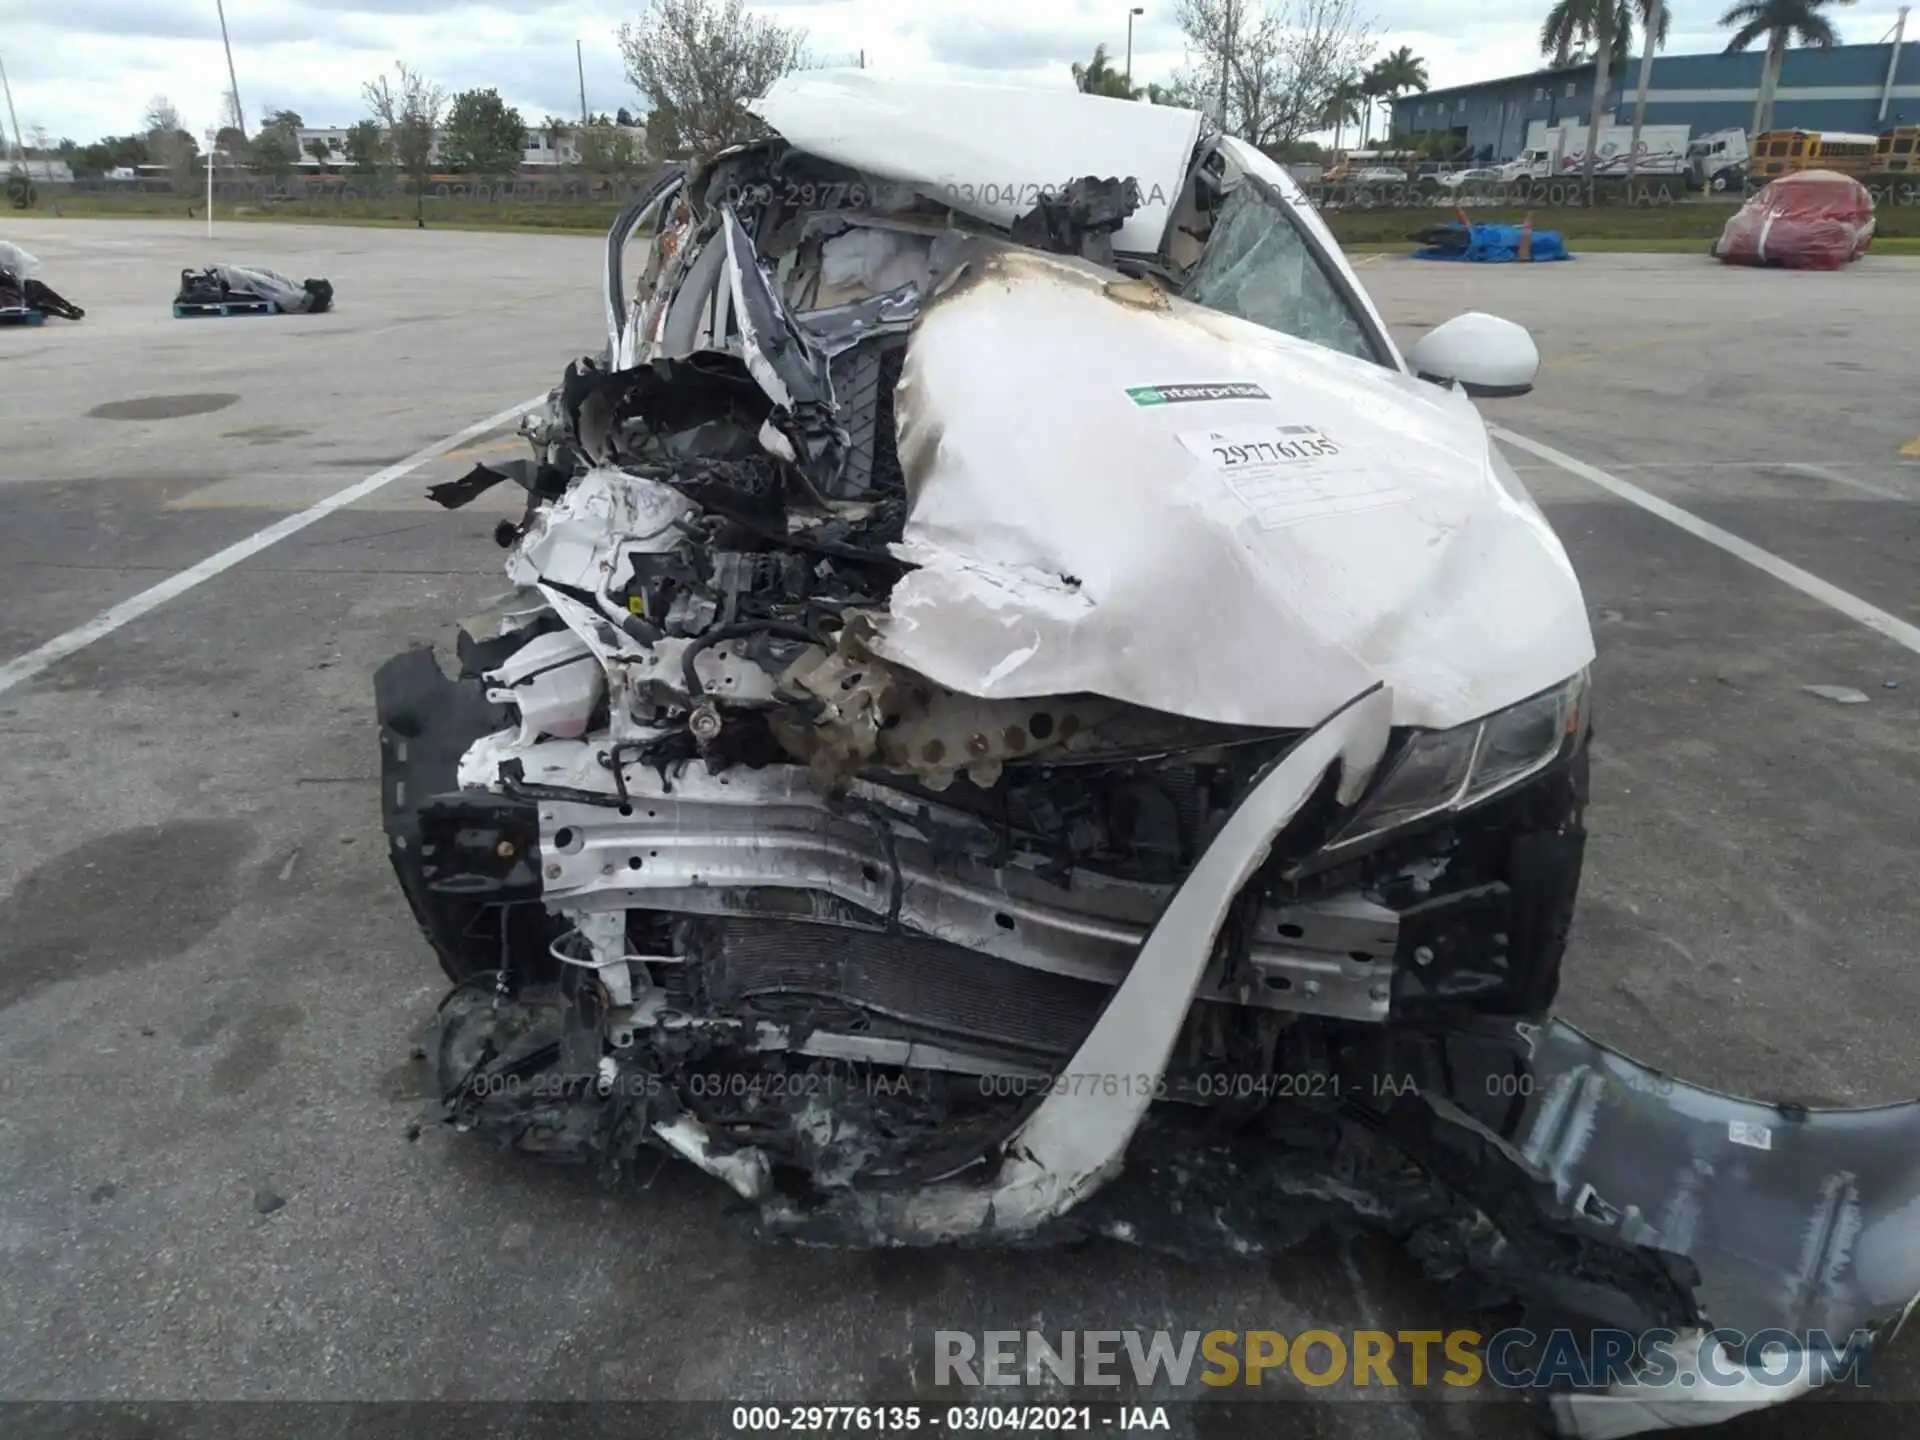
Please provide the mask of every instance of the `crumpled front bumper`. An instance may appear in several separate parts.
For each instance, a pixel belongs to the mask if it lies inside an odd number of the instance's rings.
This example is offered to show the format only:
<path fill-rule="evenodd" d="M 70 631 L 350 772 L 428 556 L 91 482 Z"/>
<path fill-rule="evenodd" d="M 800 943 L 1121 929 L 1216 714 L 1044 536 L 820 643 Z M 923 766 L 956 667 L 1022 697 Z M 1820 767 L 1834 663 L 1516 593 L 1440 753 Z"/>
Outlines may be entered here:
<path fill-rule="evenodd" d="M 1408 1239 L 1429 1266 L 1484 1302 L 1521 1301 L 1535 1330 L 1569 1330 L 1581 1355 L 1626 1355 L 1608 1371 L 1576 1373 L 1544 1393 L 1546 1415 L 1558 1432 L 1591 1440 L 1715 1421 L 1798 1397 L 1828 1378 L 1861 1380 L 1858 1364 L 1896 1333 L 1920 1294 L 1920 1103 L 1826 1112 L 1730 1097 L 1672 1079 L 1555 1020 L 1542 1026 L 1519 1022 L 1433 1037 L 1433 1051 L 1406 1094 L 1381 1111 L 1372 1138 L 1426 1170 L 1435 1187 L 1409 1186 L 1387 1166 L 1293 1167 L 1206 1156 L 1155 1136 L 1147 1097 L 1136 1084 L 1055 1087 L 1001 1146 L 992 1176 L 892 1191 L 853 1190 L 805 1213 L 761 1196 L 767 1229 L 825 1243 L 905 1244 L 1034 1239 L 1074 1230 L 1187 1248 L 1208 1248 L 1191 1223 L 1169 1225 L 1168 1214 L 1212 1213 L 1215 1239 L 1237 1254 L 1282 1248 L 1321 1224 L 1371 1225 Z M 1232 898 L 1333 763 L 1362 776 L 1377 759 L 1388 715 L 1385 691 L 1373 690 L 1337 712 L 1251 790 L 1167 910 L 1065 1075 L 1089 1078 L 1161 1073 Z M 1517 1202 L 1538 1226 L 1514 1223 Z"/>
<path fill-rule="evenodd" d="M 682 1116 L 653 1125 L 663 1142 L 755 1203 L 763 1232 L 828 1245 L 1020 1244 L 1099 1234 L 1186 1253 L 1273 1254 L 1327 1228 L 1370 1228 L 1399 1238 L 1467 1307 L 1522 1303 L 1533 1331 L 1570 1330 L 1582 1355 L 1640 1353 L 1659 1340 L 1660 1362 L 1570 1379 L 1544 1392 L 1544 1414 L 1562 1434 L 1596 1439 L 1712 1422 L 1798 1397 L 1823 1380 L 1860 1382 L 1860 1361 L 1893 1337 L 1920 1294 L 1920 1103 L 1826 1112 L 1724 1096 L 1645 1067 L 1563 1022 L 1484 1021 L 1398 1036 L 1366 1026 L 1358 1074 L 1398 1076 L 1385 1100 L 1349 1085 L 1326 1133 L 1261 1146 L 1192 1129 L 1182 1106 L 1151 1103 L 1232 901 L 1303 803 L 1337 764 L 1343 793 L 1358 791 L 1385 747 L 1391 704 L 1377 688 L 1330 716 L 1252 788 L 1165 911 L 1063 1076 L 1090 1082 L 1051 1086 L 998 1146 L 921 1185 L 850 1189 L 804 1207 L 774 1192 L 764 1156 Z M 420 654 L 394 662 L 380 680 L 396 863 L 435 943 L 473 929 L 439 913 L 446 903 L 509 903 L 503 913 L 531 923 L 535 883 L 515 870 L 535 851 L 530 819 L 504 798 L 453 790 L 456 732 L 472 737 L 499 717 L 445 712 L 453 684 Z M 492 854 L 509 835 L 515 853 L 485 894 L 441 897 L 421 863 L 464 835 Z"/>

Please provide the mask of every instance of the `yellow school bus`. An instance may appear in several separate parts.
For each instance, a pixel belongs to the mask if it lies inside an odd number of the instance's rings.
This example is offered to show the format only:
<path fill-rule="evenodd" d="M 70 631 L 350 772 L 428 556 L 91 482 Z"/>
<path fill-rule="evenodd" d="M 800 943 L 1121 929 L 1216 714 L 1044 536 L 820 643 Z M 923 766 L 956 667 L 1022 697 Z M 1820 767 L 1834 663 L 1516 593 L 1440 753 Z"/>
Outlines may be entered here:
<path fill-rule="evenodd" d="M 1750 180 L 1761 181 L 1804 170 L 1821 169 L 1852 175 L 1864 175 L 1874 169 L 1879 138 L 1872 135 L 1837 132 L 1819 132 L 1803 130 L 1773 130 L 1758 135 L 1751 146 L 1748 170 Z"/>
<path fill-rule="evenodd" d="M 1872 171 L 1877 174 L 1897 174 L 1920 173 L 1920 125 L 1898 126 L 1879 135 Z"/>

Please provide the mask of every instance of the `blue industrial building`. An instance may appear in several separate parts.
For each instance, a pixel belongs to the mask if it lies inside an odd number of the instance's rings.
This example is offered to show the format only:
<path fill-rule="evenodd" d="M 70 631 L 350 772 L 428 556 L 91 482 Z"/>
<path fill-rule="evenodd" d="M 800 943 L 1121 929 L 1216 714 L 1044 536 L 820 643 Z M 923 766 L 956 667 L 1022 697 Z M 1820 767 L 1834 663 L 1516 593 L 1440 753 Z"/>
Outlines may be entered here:
<path fill-rule="evenodd" d="M 1772 127 L 1874 134 L 1895 125 L 1920 123 L 1920 42 L 1788 50 L 1772 110 Z M 1450 131 L 1480 160 L 1505 161 L 1522 150 L 1531 121 L 1587 123 L 1596 68 L 1589 62 L 1404 97 L 1393 103 L 1393 132 L 1416 135 Z M 1764 60 L 1764 46 L 1747 53 L 1655 56 L 1644 121 L 1650 125 L 1688 124 L 1694 136 L 1750 126 Z M 1604 123 L 1631 124 L 1638 85 L 1639 56 L 1610 75 Z"/>

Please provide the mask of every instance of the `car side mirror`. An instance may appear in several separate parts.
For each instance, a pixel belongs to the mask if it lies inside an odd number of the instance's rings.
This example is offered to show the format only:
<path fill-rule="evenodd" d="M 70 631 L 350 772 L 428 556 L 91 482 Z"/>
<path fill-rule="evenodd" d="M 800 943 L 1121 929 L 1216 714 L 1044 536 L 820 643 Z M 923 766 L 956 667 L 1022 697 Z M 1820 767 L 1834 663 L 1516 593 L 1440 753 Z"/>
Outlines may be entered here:
<path fill-rule="evenodd" d="M 1540 364 L 1539 352 L 1529 332 L 1518 324 L 1483 313 L 1468 312 L 1447 321 L 1428 332 L 1405 353 L 1408 363 L 1421 378 L 1442 383 L 1458 383 L 1470 396 L 1511 397 L 1531 392 Z"/>

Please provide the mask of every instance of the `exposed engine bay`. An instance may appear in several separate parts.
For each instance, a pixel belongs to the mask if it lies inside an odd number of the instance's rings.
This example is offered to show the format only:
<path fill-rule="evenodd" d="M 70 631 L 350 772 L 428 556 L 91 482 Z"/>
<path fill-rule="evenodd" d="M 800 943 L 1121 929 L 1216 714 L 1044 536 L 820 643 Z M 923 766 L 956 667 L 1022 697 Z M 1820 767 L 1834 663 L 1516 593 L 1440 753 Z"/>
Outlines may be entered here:
<path fill-rule="evenodd" d="M 1891 1322 L 1920 1285 L 1915 1263 L 1869 1272 L 1852 1249 L 1787 1244 L 1729 1188 L 1694 1183 L 1717 1165 L 1816 1213 L 1830 1198 L 1840 1137 L 1916 1135 L 1909 1106 L 1835 1123 L 1677 1085 L 1551 1019 L 1584 853 L 1593 650 L 1571 567 L 1464 399 L 1410 376 L 1343 262 L 1255 160 L 1192 120 L 1175 173 L 1082 174 L 1004 217 L 878 159 L 812 152 L 803 87 L 766 111 L 780 136 L 663 177 L 618 220 L 608 246 L 606 352 L 576 364 L 523 428 L 533 455 L 435 488 L 450 507 L 506 482 L 526 490 L 524 516 L 499 528 L 513 591 L 460 629 L 456 675 L 419 649 L 378 672 L 385 820 L 399 881 L 450 979 L 434 1056 L 447 1120 L 521 1151 L 622 1174 L 647 1150 L 681 1155 L 737 1192 L 764 1233 L 830 1244 L 1036 1243 L 1096 1233 L 1195 1253 L 1277 1251 L 1332 1225 L 1387 1230 L 1475 1306 L 1518 1302 L 1556 1322 L 1706 1334 L 1713 1326 Z M 1845 1170 L 1857 1235 L 1888 1226 L 1917 1177 L 1884 1143 Z M 1595 1436 L 1671 1424 L 1630 1395 L 1557 1396 L 1560 1428 Z M 1773 1297 L 1812 1276 L 1797 1316 L 1781 1319 Z M 1676 1176 L 1691 1206 L 1685 1235 L 1673 1225 Z"/>

